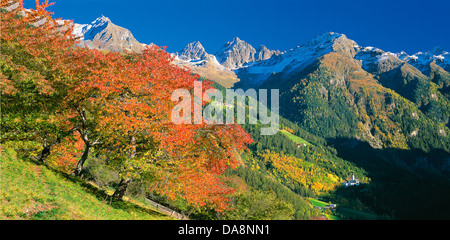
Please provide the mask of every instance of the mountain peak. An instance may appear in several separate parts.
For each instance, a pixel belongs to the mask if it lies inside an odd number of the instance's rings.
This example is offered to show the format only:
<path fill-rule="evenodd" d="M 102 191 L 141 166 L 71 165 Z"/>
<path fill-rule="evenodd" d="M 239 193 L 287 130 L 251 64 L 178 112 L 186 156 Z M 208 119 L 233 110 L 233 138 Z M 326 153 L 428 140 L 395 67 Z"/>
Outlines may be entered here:
<path fill-rule="evenodd" d="M 92 27 L 97 27 L 102 26 L 106 24 L 112 23 L 110 19 L 109 18 L 104 16 L 105 15 L 101 15 L 101 17 L 99 17 L 90 24 L 94 26 Z"/>
<path fill-rule="evenodd" d="M 196 41 L 186 45 L 186 47 L 184 48 L 179 52 L 177 54 L 180 59 L 185 61 L 200 60 L 205 60 L 205 59 L 208 55 L 202 44 L 198 41 Z"/>
<path fill-rule="evenodd" d="M 230 69 L 234 69 L 238 68 L 242 66 L 246 63 L 255 61 L 255 56 L 256 52 L 255 48 L 248 43 L 236 37 L 231 41 L 227 42 L 216 54 L 217 60 L 224 66 Z"/>
<path fill-rule="evenodd" d="M 204 49 L 203 45 L 199 42 L 201 41 L 195 41 L 187 45 L 195 46 L 195 47 Z"/>
<path fill-rule="evenodd" d="M 347 40 L 346 36 L 345 35 L 333 32 L 328 32 L 318 35 L 316 35 L 313 39 L 306 43 L 296 48 L 303 47 L 315 47 L 319 48 L 332 47 L 336 40 L 342 38 Z"/>
<path fill-rule="evenodd" d="M 408 59 L 410 56 L 404 51 L 402 51 L 399 53 L 394 54 L 401 60 L 403 60 L 403 61 Z"/>
<path fill-rule="evenodd" d="M 231 42 L 237 42 L 242 41 L 239 37 L 234 37 Z"/>
<path fill-rule="evenodd" d="M 258 50 L 256 51 L 266 50 L 267 48 L 265 45 L 261 44 L 256 48 Z"/>
<path fill-rule="evenodd" d="M 324 43 L 325 42 L 329 42 L 334 40 L 343 36 L 346 36 L 343 34 L 341 34 L 333 32 L 328 32 L 318 35 L 316 35 L 314 39 L 310 42 L 316 42 L 314 43 L 320 42 Z"/>
<path fill-rule="evenodd" d="M 141 52 L 145 47 L 145 45 L 138 42 L 133 36 L 131 32 L 127 29 L 113 24 L 111 20 L 103 15 L 102 15 L 89 24 L 75 24 L 73 34 L 80 37 L 82 41 L 81 45 L 84 46 L 85 45 L 90 48 L 103 50 L 117 52 L 129 51 L 134 52 Z"/>
<path fill-rule="evenodd" d="M 229 47 L 237 45 L 245 44 L 249 44 L 248 43 L 238 37 L 234 37 L 231 41 L 229 41 L 225 44 L 223 48 L 228 46 Z"/>
<path fill-rule="evenodd" d="M 259 61 L 266 60 L 270 58 L 275 55 L 280 55 L 281 53 L 280 51 L 276 50 L 269 50 L 265 45 L 261 44 L 256 48 L 256 50 L 255 61 Z"/>
<path fill-rule="evenodd" d="M 112 23 L 110 19 L 102 15 L 96 19 L 90 24 L 86 24 L 80 25 L 73 30 L 79 35 L 83 35 L 84 36 L 84 40 L 92 40 L 98 33 L 102 31 L 106 28 Z"/>
<path fill-rule="evenodd" d="M 347 38 L 346 35 L 333 32 L 327 32 L 322 34 L 318 35 L 314 38 L 308 42 L 299 46 L 295 49 L 292 50 L 300 53 L 297 54 L 315 53 L 316 54 L 320 53 L 322 55 L 329 52 L 338 52 L 353 57 L 356 53 L 356 49 L 354 49 L 359 47 L 356 42 Z"/>

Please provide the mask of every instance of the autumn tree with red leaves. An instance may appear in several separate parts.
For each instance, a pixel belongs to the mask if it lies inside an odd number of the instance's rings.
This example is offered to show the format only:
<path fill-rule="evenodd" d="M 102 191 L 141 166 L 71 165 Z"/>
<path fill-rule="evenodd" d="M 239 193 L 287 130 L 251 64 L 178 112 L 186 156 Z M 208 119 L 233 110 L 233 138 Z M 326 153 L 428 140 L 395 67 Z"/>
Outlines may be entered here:
<path fill-rule="evenodd" d="M 70 129 L 61 124 L 63 112 L 59 106 L 59 100 L 66 95 L 65 78 L 60 69 L 54 68 L 55 60 L 62 56 L 64 51 L 74 45 L 75 39 L 71 33 L 70 22 L 64 21 L 57 21 L 51 18 L 51 14 L 44 9 L 50 5 L 47 0 L 43 5 L 36 1 L 36 10 L 24 10 L 22 1 L 11 1 L 1 0 L 1 8 L 0 41 L 1 45 L 0 54 L 1 103 L 2 115 L 2 142 L 7 141 L 15 142 L 16 148 L 27 149 L 34 148 L 36 144 L 32 143 L 39 143 L 41 149 L 37 157 L 42 162 L 46 161 L 51 152 L 51 148 L 60 142 L 60 139 L 70 134 Z"/>
<path fill-rule="evenodd" d="M 49 2 L 40 5 L 37 0 L 37 10 L 24 10 L 21 1 L 2 1 L 1 47 L 2 113 L 7 116 L 1 120 L 7 127 L 1 141 L 41 141 L 41 156 L 64 159 L 61 164 L 75 162 L 63 156 L 69 156 L 76 159 L 75 175 L 81 175 L 86 159 L 93 151 L 108 158 L 109 162 L 119 173 L 122 179 L 114 195 L 118 199 L 122 199 L 128 184 L 135 179 L 144 182 L 150 191 L 175 199 L 180 198 L 195 206 L 207 206 L 220 211 L 226 209 L 227 203 L 226 195 L 234 191 L 223 183 L 221 175 L 229 168 L 236 168 L 239 164 L 238 156 L 252 140 L 239 125 L 177 124 L 172 123 L 170 114 L 177 103 L 171 101 L 171 93 L 178 89 L 187 89 L 192 92 L 198 76 L 173 64 L 173 57 L 163 49 L 156 47 L 148 48 L 141 53 L 106 53 L 86 48 L 75 47 L 76 40 L 71 34 L 73 26 L 70 21 L 55 21 L 45 9 Z M 50 150 L 53 146 L 62 151 L 54 155 Z M 204 91 L 213 87 L 204 84 Z"/>

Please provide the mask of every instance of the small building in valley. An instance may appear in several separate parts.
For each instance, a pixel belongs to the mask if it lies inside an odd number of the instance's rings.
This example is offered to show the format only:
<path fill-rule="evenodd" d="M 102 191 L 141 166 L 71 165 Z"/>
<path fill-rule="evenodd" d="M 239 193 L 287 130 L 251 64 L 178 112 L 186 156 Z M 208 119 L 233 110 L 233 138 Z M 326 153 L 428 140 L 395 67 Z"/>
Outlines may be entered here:
<path fill-rule="evenodd" d="M 305 147 L 308 145 L 306 143 L 302 143 L 297 145 L 298 148 Z"/>
<path fill-rule="evenodd" d="M 354 173 L 352 173 L 350 180 L 346 181 L 348 182 L 343 182 L 342 185 L 346 187 L 357 186 L 361 185 L 360 184 L 359 180 L 355 177 Z"/>

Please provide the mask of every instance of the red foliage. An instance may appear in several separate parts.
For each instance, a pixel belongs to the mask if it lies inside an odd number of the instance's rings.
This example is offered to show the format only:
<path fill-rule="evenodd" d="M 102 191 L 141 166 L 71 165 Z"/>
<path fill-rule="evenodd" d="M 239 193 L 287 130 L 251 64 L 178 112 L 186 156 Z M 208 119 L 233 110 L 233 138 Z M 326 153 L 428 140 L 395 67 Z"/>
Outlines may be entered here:
<path fill-rule="evenodd" d="M 230 167 L 234 168 L 239 165 L 238 155 L 252 141 L 247 133 L 238 125 L 172 124 L 170 115 L 175 103 L 171 101 L 171 93 L 177 89 L 187 89 L 192 92 L 198 76 L 173 64 L 171 55 L 161 48 L 149 47 L 141 53 L 105 53 L 95 50 L 75 47 L 75 38 L 71 35 L 73 24 L 68 21 L 54 21 L 45 8 L 51 5 L 47 1 L 40 5 L 37 0 L 36 10 L 31 10 L 22 18 L 16 18 L 18 10 L 2 14 L 2 23 L 0 29 L 3 41 L 20 45 L 22 50 L 32 56 L 38 56 L 49 64 L 51 70 L 59 74 L 52 77 L 43 78 L 41 83 L 51 87 L 46 93 L 57 92 L 63 96 L 58 100 L 59 107 L 57 120 L 65 131 L 77 129 L 81 135 L 63 139 L 56 149 L 59 165 L 73 166 L 75 160 L 80 154 L 82 139 L 88 144 L 84 136 L 90 136 L 90 141 L 98 141 L 97 151 L 109 157 L 124 178 L 141 178 L 147 181 L 152 190 L 173 198 L 180 197 L 195 205 L 208 205 L 218 210 L 226 209 L 226 195 L 234 191 L 221 182 L 220 175 Z M 10 5 L 9 1 L 2 0 L 2 7 Z M 212 87 L 208 84 L 204 84 L 204 91 Z M 21 4 L 19 11 L 24 11 Z"/>
<path fill-rule="evenodd" d="M 53 154 L 48 158 L 47 164 L 54 168 L 69 174 L 72 172 L 82 154 L 82 151 L 84 147 L 84 144 L 79 135 L 79 134 L 75 133 L 74 136 L 64 138 L 60 143 L 55 145 L 52 150 Z"/>

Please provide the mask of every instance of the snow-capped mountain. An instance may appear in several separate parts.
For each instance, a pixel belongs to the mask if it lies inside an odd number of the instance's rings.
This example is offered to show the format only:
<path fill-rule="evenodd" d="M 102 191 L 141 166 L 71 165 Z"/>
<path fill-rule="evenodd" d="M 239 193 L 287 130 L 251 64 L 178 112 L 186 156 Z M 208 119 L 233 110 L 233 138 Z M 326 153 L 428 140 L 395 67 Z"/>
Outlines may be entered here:
<path fill-rule="evenodd" d="M 450 71 L 450 56 L 449 52 L 445 51 L 440 47 L 436 47 L 431 50 L 427 52 L 419 52 L 414 54 L 410 56 L 403 52 L 401 52 L 405 54 L 398 54 L 400 59 L 401 58 L 418 69 L 423 73 L 427 75 L 429 74 L 429 65 L 433 62 L 448 72 Z"/>
<path fill-rule="evenodd" d="M 279 89 L 280 114 L 290 120 L 296 122 L 309 131 L 334 138 L 340 133 L 328 129 L 340 129 L 341 133 L 366 142 L 374 148 L 381 148 L 400 142 L 406 146 L 419 134 L 418 129 L 409 129 L 403 126 L 403 118 L 410 118 L 412 123 L 428 117 L 430 123 L 440 123 L 429 130 L 421 127 L 420 131 L 429 131 L 433 135 L 445 137 L 449 129 L 445 127 L 450 121 L 449 111 L 450 101 L 450 74 L 433 62 L 430 64 L 431 74 L 426 76 L 406 60 L 399 59 L 399 55 L 373 47 L 362 47 L 344 35 L 330 32 L 320 35 L 308 42 L 277 56 L 262 61 L 245 63 L 241 68 L 235 70 L 240 81 L 233 87 L 247 89 Z M 441 59 L 445 62 L 446 52 L 433 50 L 423 56 L 427 61 Z"/>
<path fill-rule="evenodd" d="M 399 53 L 394 54 L 401 60 L 406 60 L 409 55 L 404 51 L 402 51 Z"/>
<path fill-rule="evenodd" d="M 211 54 L 208 54 L 203 46 L 198 40 L 194 42 L 189 44 L 184 48 L 180 51 L 174 54 L 177 61 L 182 61 L 185 65 L 189 66 L 189 65 L 197 67 L 201 67 L 207 64 L 211 65 L 220 70 L 228 70 L 224 66 L 220 64 L 215 56 Z"/>
<path fill-rule="evenodd" d="M 438 46 L 427 52 L 420 52 L 410 55 L 403 51 L 398 53 L 386 52 L 380 49 L 372 47 L 359 48 L 356 58 L 362 61 L 364 69 L 372 73 L 375 72 L 385 72 L 402 64 L 408 63 L 417 69 L 423 74 L 428 76 L 430 73 L 430 64 L 434 62 L 437 65 L 441 67 L 448 72 L 450 69 L 450 54 Z"/>
<path fill-rule="evenodd" d="M 259 87 L 274 74 L 278 74 L 280 79 L 289 79 L 292 75 L 301 71 L 324 55 L 335 52 L 348 57 L 357 63 L 367 72 L 376 75 L 382 74 L 406 65 L 408 69 L 419 69 L 414 75 L 423 74 L 428 77 L 434 68 L 442 68 L 442 71 L 450 72 L 450 58 L 449 53 L 440 48 L 435 48 L 425 53 L 421 52 L 411 55 L 403 51 L 399 53 L 388 52 L 374 47 L 361 47 L 354 41 L 349 39 L 343 34 L 329 32 L 317 36 L 311 41 L 284 52 L 270 50 L 262 44 L 256 48 L 237 37 L 228 42 L 214 54 L 209 54 L 200 42 L 189 43 L 186 47 L 174 54 L 176 64 L 190 68 L 193 72 L 216 81 L 228 87 L 239 81 L 236 87 Z M 91 48 L 109 51 L 124 52 L 122 51 L 141 52 L 147 45 L 138 42 L 129 30 L 113 24 L 109 18 L 101 16 L 89 24 L 75 24 L 73 33 L 82 40 L 81 45 Z"/>
<path fill-rule="evenodd" d="M 208 54 L 203 46 L 199 41 L 194 41 L 196 42 L 190 43 L 183 49 L 179 52 L 176 53 L 177 57 L 182 60 L 184 61 L 188 61 L 188 62 L 192 61 L 207 60 L 209 54 Z"/>
<path fill-rule="evenodd" d="M 208 53 L 199 41 L 187 44 L 187 46 L 178 52 L 174 53 L 176 64 L 190 68 L 193 72 L 221 83 L 222 85 L 230 87 L 239 80 L 233 71 L 240 68 L 245 64 L 259 61 L 263 61 L 282 54 L 280 51 L 270 50 L 265 46 L 261 45 L 256 49 L 252 46 L 236 37 L 228 43 L 214 55 Z M 146 45 L 138 42 L 129 30 L 116 25 L 107 17 L 101 16 L 89 24 L 74 24 L 73 34 L 81 39 L 80 45 L 95 49 L 109 51 L 122 52 L 126 51 L 135 52 L 139 52 L 145 49 Z"/>
<path fill-rule="evenodd" d="M 272 56 L 266 60 L 258 61 L 250 61 L 235 69 L 241 81 L 237 85 L 237 87 L 257 87 L 261 85 L 274 74 L 278 74 L 280 79 L 289 79 L 292 75 L 301 71 L 321 57 L 330 53 L 335 52 L 348 57 L 353 61 L 357 61 L 360 66 L 366 71 L 375 75 L 385 73 L 403 66 L 414 76 L 422 75 L 421 78 L 430 75 L 430 64 L 434 62 L 438 66 L 449 73 L 450 68 L 449 53 L 440 48 L 435 48 L 428 52 L 424 53 L 420 52 L 413 55 L 409 55 L 405 52 L 395 53 L 384 51 L 378 48 L 369 46 L 365 47 L 360 46 L 354 41 L 349 39 L 343 34 L 330 32 L 317 36 L 308 42 L 286 52 L 282 54 Z"/>
<path fill-rule="evenodd" d="M 389 71 L 396 68 L 405 62 L 399 59 L 398 55 L 390 52 L 386 52 L 380 49 L 373 47 L 357 47 L 357 53 L 354 58 L 361 61 L 362 67 L 365 70 L 373 74 L 377 74 Z"/>
<path fill-rule="evenodd" d="M 257 50 L 253 46 L 237 37 L 236 37 L 231 41 L 227 42 L 215 55 L 220 63 L 224 66 L 230 69 L 236 69 L 241 68 L 244 64 L 268 59 L 275 55 L 281 54 L 280 51 L 271 50 L 267 49 L 264 45 L 260 45 Z"/>
<path fill-rule="evenodd" d="M 250 62 L 254 62 L 255 60 L 256 49 L 252 46 L 246 42 L 241 40 L 237 36 L 233 40 L 228 42 L 215 54 L 219 62 L 224 66 L 230 69 L 236 69 L 243 66 L 243 64 Z"/>
<path fill-rule="evenodd" d="M 202 44 L 198 41 L 188 44 L 185 48 L 180 51 L 175 53 L 176 58 L 175 59 L 177 64 L 190 68 L 192 71 L 210 79 L 220 83 L 225 86 L 233 86 L 234 83 L 238 81 L 236 75 L 233 71 L 240 68 L 247 63 L 269 59 L 273 56 L 282 54 L 280 51 L 270 50 L 262 44 L 256 49 L 252 46 L 236 37 L 228 43 L 214 55 L 208 54 Z"/>
<path fill-rule="evenodd" d="M 146 45 L 138 42 L 129 30 L 122 27 L 116 25 L 112 23 L 110 19 L 104 16 L 101 16 L 95 20 L 90 24 L 75 24 L 73 33 L 77 36 L 81 37 L 81 45 L 85 45 L 90 48 L 109 51 L 121 52 L 125 51 L 138 52 L 142 51 Z"/>
<path fill-rule="evenodd" d="M 302 45 L 290 50 L 283 54 L 275 55 L 268 59 L 263 61 L 249 63 L 242 68 L 237 70 L 238 76 L 246 82 L 245 85 L 252 85 L 257 86 L 262 84 L 270 75 L 278 73 L 288 74 L 300 71 L 314 61 L 319 57 L 331 52 L 337 51 L 353 57 L 356 53 L 357 44 L 353 41 L 348 39 L 345 35 L 331 32 L 316 36 L 313 40 L 312 40 Z"/>
<path fill-rule="evenodd" d="M 208 54 L 202 44 L 198 41 L 190 43 L 184 48 L 180 51 L 173 54 L 175 56 L 174 63 L 180 66 L 189 68 L 193 72 L 201 76 L 219 83 L 220 84 L 227 87 L 231 87 L 239 80 L 234 72 L 220 64 L 215 56 L 211 54 Z"/>

